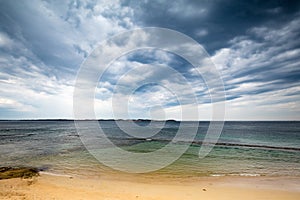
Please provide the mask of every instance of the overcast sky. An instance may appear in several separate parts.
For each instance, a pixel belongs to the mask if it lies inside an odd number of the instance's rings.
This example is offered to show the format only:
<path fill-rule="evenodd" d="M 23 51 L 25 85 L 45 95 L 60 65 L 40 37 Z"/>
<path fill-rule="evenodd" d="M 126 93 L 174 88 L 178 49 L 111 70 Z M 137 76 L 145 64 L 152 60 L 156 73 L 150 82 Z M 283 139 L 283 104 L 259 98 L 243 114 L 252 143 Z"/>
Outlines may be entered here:
<path fill-rule="evenodd" d="M 0 119 L 72 118 L 73 118 L 73 91 L 77 73 L 82 63 L 103 40 L 127 30 L 145 27 L 161 27 L 179 31 L 194 39 L 205 48 L 218 70 L 223 81 L 226 94 L 226 120 L 300 120 L 300 1 L 242 1 L 238 0 L 208 1 L 97 1 L 90 0 L 74 1 L 46 0 L 42 1 L 30 0 L 24 1 L 10 0 L 0 0 Z M 111 106 L 112 96 L 116 96 L 118 100 L 114 108 L 118 118 L 161 118 L 162 110 L 168 118 L 179 119 L 179 103 L 171 88 L 176 88 L 184 94 L 183 106 L 200 111 L 198 119 L 208 121 L 211 117 L 211 106 L 208 91 L 203 81 L 193 73 L 193 66 L 177 55 L 160 50 L 140 50 L 121 57 L 113 62 L 101 80 L 95 93 L 95 111 L 98 118 L 113 118 Z M 129 95 L 122 91 L 113 91 L 122 76 L 124 86 L 133 86 L 137 80 L 146 79 L 155 83 L 139 87 L 130 97 L 130 102 L 122 102 L 123 98 Z M 192 87 L 199 101 L 196 106 L 189 101 L 191 93 L 180 87 L 182 81 L 166 71 L 169 66 L 183 75 Z M 137 69 L 136 73 L 126 74 L 132 68 Z M 126 114 L 127 105 L 130 112 Z"/>

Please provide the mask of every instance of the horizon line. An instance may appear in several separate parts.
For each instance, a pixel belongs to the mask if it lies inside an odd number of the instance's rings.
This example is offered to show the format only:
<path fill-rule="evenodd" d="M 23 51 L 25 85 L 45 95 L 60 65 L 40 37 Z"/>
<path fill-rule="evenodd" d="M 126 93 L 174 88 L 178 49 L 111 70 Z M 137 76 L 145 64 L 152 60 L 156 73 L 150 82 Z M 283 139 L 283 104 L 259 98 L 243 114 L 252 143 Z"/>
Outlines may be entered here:
<path fill-rule="evenodd" d="M 168 119 L 164 120 L 154 119 L 145 119 L 141 118 L 135 119 L 92 119 L 81 119 L 61 118 L 39 118 L 31 119 L 33 118 L 29 118 L 27 119 L 0 119 L 0 121 L 96 121 L 94 120 L 99 121 L 159 121 L 157 122 L 166 121 L 186 122 L 208 122 L 213 121 L 220 122 L 223 120 L 184 120 Z M 300 120 L 294 119 L 290 120 L 284 119 L 264 119 L 246 120 L 240 119 L 242 120 L 231 119 L 227 119 L 229 120 L 224 120 L 224 122 L 241 122 L 239 121 L 248 122 L 300 122 Z"/>

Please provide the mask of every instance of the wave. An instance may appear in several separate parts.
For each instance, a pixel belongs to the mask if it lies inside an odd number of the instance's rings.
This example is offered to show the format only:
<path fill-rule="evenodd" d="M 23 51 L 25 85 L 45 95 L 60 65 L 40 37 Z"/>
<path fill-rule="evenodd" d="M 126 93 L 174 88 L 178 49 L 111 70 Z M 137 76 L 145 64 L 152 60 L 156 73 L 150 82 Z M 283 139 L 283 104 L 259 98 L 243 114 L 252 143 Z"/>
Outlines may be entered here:
<path fill-rule="evenodd" d="M 14 138 L 23 137 L 27 137 L 37 135 L 36 133 L 26 133 L 24 134 L 0 134 L 0 137 L 4 137 L 5 138 L 9 137 L 13 138 L 16 137 Z"/>
<path fill-rule="evenodd" d="M 255 177 L 262 176 L 259 174 L 252 174 L 246 173 L 237 174 L 240 176 Z"/>
<path fill-rule="evenodd" d="M 261 148 L 268 149 L 285 150 L 287 150 L 300 151 L 300 148 L 294 147 L 282 147 L 276 146 L 262 145 L 248 144 L 244 144 L 228 143 L 216 143 L 216 145 L 221 146 L 229 146 L 246 147 Z"/>
<path fill-rule="evenodd" d="M 277 146 L 266 145 L 252 144 L 233 143 L 219 142 L 218 142 L 215 144 L 213 145 L 219 146 L 239 147 L 257 148 L 266 149 L 282 150 L 293 151 L 300 151 L 300 148 L 298 147 Z M 165 139 L 147 138 L 148 139 L 140 138 L 126 138 L 112 137 L 108 137 L 111 139 L 116 139 L 125 141 L 140 142 L 162 142 L 167 143 L 173 141 L 171 140 Z M 212 145 L 214 144 L 212 143 L 203 143 L 203 141 L 195 141 L 191 142 L 182 140 L 183 141 L 177 141 L 174 143 L 180 144 L 184 144 L 191 143 L 194 145 L 204 145 L 202 144 L 208 145 Z"/>
<path fill-rule="evenodd" d="M 69 178 L 73 176 L 68 175 L 55 173 L 51 172 L 40 171 L 39 174 L 44 175 L 56 176 L 61 177 L 69 177 Z"/>
<path fill-rule="evenodd" d="M 223 177 L 227 175 L 223 174 L 210 174 L 210 176 L 215 177 Z"/>
<path fill-rule="evenodd" d="M 219 177 L 230 176 L 234 176 L 249 177 L 257 177 L 264 176 L 260 174 L 244 173 L 240 173 L 238 174 L 211 174 L 208 176 L 215 177 Z"/>

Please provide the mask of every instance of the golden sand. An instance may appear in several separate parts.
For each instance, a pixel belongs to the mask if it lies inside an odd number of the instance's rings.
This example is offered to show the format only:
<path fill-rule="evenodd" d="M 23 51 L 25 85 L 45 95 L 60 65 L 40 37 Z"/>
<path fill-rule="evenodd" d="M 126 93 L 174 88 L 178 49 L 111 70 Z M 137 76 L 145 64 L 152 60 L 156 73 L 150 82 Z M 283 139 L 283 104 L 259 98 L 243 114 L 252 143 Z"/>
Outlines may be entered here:
<path fill-rule="evenodd" d="M 248 177 L 243 178 L 233 177 L 215 177 L 199 178 L 198 180 L 172 181 L 151 181 L 151 182 L 136 180 L 122 180 L 102 178 L 96 179 L 90 179 L 77 177 L 55 176 L 43 174 L 41 176 L 30 179 L 23 179 L 17 178 L 4 180 L 0 180 L 0 199 L 60 200 L 81 200 L 85 199 L 92 200 L 152 200 L 191 200 L 208 199 L 215 200 L 220 199 L 224 200 L 228 199 L 232 200 L 239 199 L 248 200 L 252 199 L 273 200 L 298 200 L 300 197 L 300 191 L 298 188 L 300 180 L 295 178 L 293 179 L 266 178 Z"/>

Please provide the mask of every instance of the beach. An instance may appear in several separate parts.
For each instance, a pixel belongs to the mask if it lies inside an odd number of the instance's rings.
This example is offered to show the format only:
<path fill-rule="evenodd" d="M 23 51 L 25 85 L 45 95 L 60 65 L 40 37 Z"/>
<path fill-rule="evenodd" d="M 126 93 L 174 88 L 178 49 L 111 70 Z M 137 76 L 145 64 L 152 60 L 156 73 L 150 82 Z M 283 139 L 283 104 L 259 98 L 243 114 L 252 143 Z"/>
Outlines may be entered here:
<path fill-rule="evenodd" d="M 246 200 L 251 199 L 294 200 L 299 199 L 300 191 L 298 187 L 300 183 L 300 179 L 290 178 L 289 179 L 283 178 L 247 177 L 203 177 L 197 180 L 181 180 L 181 182 L 169 180 L 151 180 L 135 179 L 109 178 L 95 179 L 79 177 L 61 176 L 45 174 L 41 174 L 40 176 L 29 179 L 23 179 L 19 178 L 0 180 L 0 199 L 17 199 L 40 200 L 38 199 L 49 200 L 51 199 L 62 200 L 72 199 L 77 200 L 81 199 L 122 200 L 131 200 L 135 199 L 152 200 L 180 200 L 185 199 L 189 200 L 208 199 L 216 200 L 221 199 L 242 199 Z"/>
<path fill-rule="evenodd" d="M 0 123 L 0 156 L 2 171 L 0 178 L 0 199 L 57 200 L 74 199 L 127 200 L 136 199 L 153 200 L 234 199 L 269 199 L 273 200 L 292 199 L 299 199 L 300 193 L 299 134 L 300 122 L 226 122 L 221 137 L 210 153 L 204 158 L 199 158 L 199 149 L 209 123 L 201 122 L 195 139 L 188 149 L 178 160 L 163 168 L 147 173 L 128 173 L 119 171 L 104 165 L 87 151 L 81 142 L 72 121 L 5 121 Z M 115 123 L 110 121 L 100 122 L 108 137 L 118 146 L 127 151 L 141 153 L 153 152 L 159 149 L 172 140 L 180 124 L 179 122 L 167 122 L 163 130 L 149 139 L 137 139 L 129 137 L 119 130 Z M 117 163 L 125 158 L 120 156 L 114 158 Z M 154 122 L 149 129 L 157 130 L 157 126 Z M 103 145 L 96 149 L 100 152 L 107 147 Z M 184 137 L 182 142 L 175 144 L 179 149 L 184 142 Z M 15 177 L 24 177 L 22 169 L 26 171 L 26 178 L 12 178 Z M 143 165 L 151 164 L 152 160 L 148 159 Z M 190 124 L 185 122 L 184 126 L 189 130 Z M 81 122 L 86 124 L 88 131 L 90 127 L 89 122 Z M 16 169 L 12 175 L 6 171 Z M 162 159 L 168 158 L 168 154 L 162 155 Z M 98 140 L 102 139 L 94 136 Z"/>

